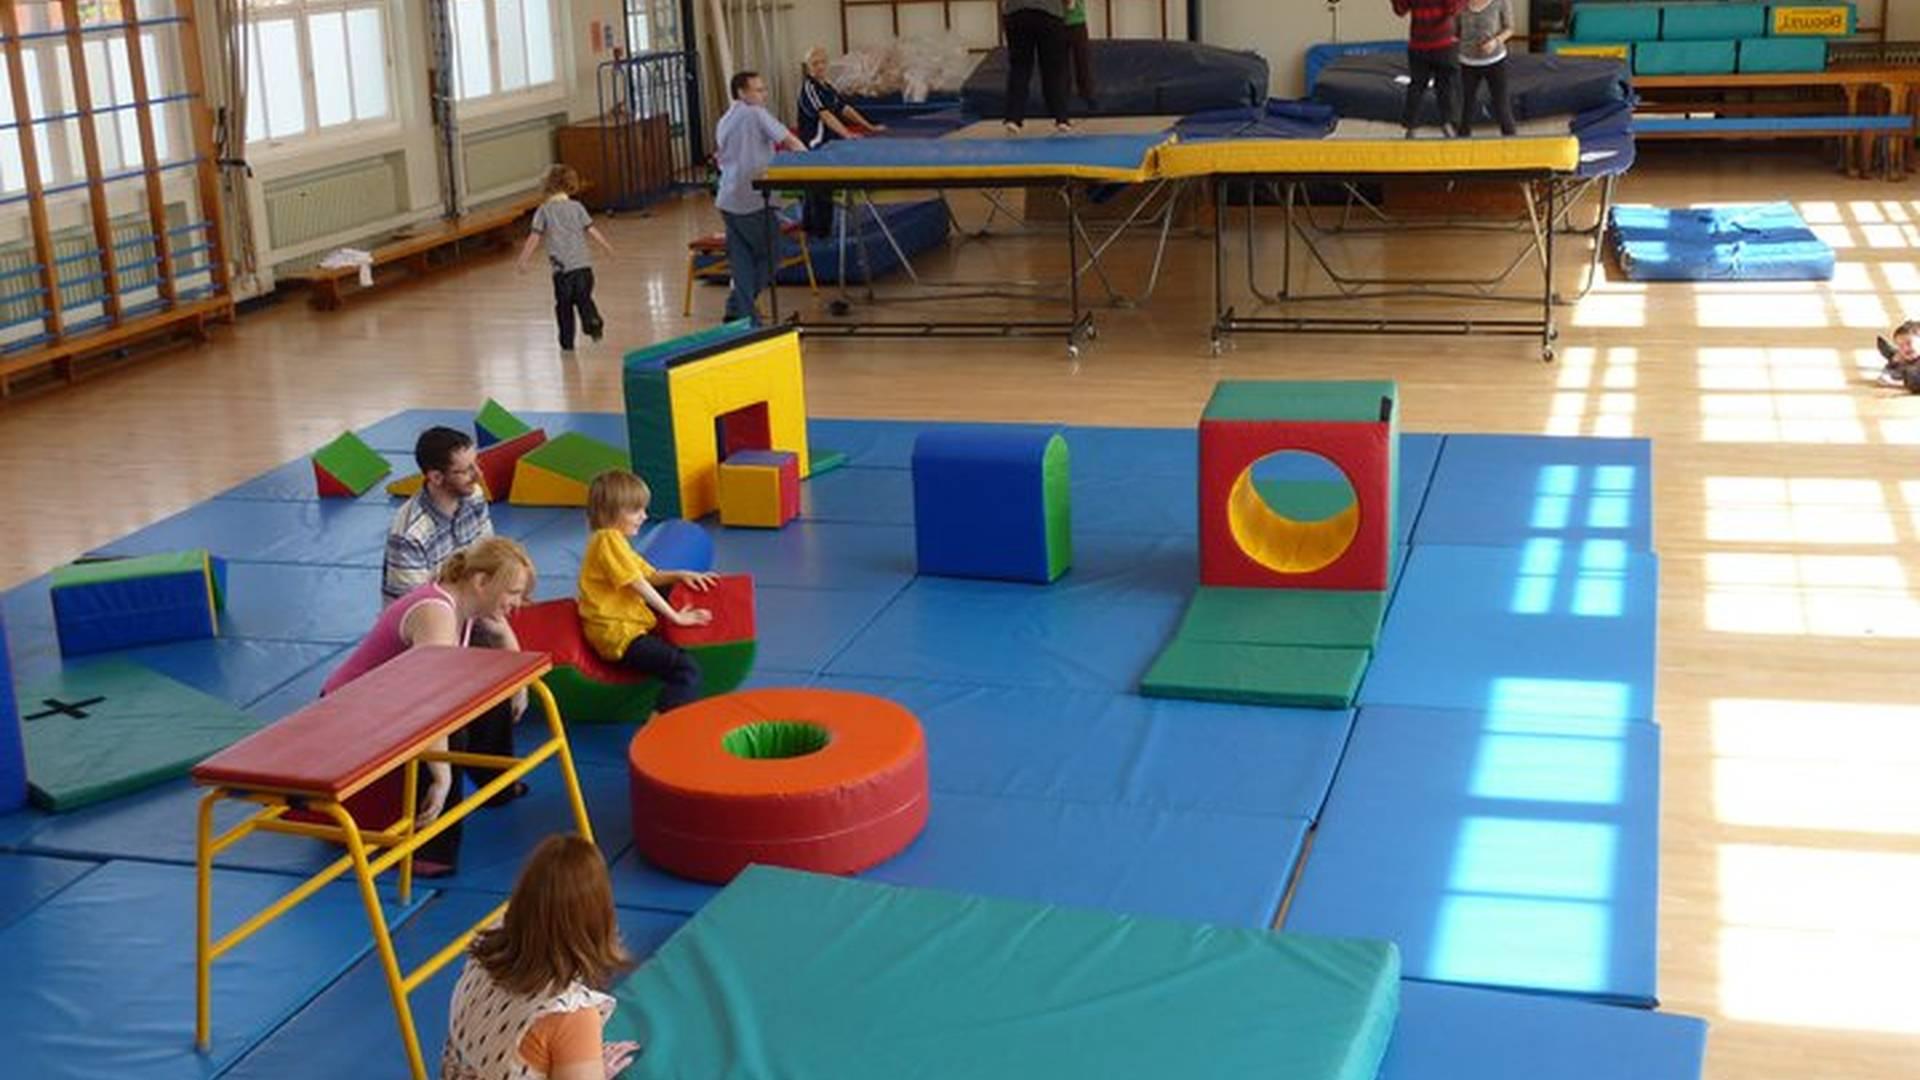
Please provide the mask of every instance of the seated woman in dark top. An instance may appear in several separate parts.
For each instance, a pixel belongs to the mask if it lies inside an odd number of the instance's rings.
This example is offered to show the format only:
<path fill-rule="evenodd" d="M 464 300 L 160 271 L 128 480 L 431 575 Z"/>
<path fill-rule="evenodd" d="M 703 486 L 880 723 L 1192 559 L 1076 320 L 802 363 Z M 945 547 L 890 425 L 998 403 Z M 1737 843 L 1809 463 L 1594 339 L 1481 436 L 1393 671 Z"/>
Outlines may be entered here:
<path fill-rule="evenodd" d="M 855 127 L 869 131 L 885 131 L 885 126 L 871 122 L 852 106 L 844 103 L 837 91 L 827 79 L 828 56 L 824 47 L 814 46 L 804 57 L 796 133 L 810 151 L 834 140 L 858 137 Z M 803 206 L 803 220 L 807 234 L 814 237 L 827 237 L 832 233 L 834 197 L 832 192 L 814 190 L 807 193 Z"/>

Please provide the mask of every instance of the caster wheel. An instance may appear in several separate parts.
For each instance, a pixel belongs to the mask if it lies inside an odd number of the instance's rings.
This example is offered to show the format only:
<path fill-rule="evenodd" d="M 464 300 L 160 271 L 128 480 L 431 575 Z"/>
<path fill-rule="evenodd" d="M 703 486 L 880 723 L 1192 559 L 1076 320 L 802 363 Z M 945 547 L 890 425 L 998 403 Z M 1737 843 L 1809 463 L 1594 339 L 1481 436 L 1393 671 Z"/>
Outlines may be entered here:
<path fill-rule="evenodd" d="M 1081 352 L 1080 346 L 1076 344 L 1069 344 L 1067 347 L 1067 354 L 1070 360 L 1077 360 Z"/>
<path fill-rule="evenodd" d="M 849 314 L 851 310 L 851 306 L 847 301 L 840 299 L 835 299 L 829 303 L 828 308 L 830 314 L 839 317 L 843 317 Z"/>

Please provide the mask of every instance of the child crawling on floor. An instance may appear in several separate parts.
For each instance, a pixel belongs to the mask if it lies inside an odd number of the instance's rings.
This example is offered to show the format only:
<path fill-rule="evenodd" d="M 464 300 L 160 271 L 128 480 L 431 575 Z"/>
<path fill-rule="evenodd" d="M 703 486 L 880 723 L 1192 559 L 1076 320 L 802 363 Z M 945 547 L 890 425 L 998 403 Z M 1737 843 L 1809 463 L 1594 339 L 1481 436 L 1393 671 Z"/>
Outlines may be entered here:
<path fill-rule="evenodd" d="M 1886 362 L 1876 381 L 1881 386 L 1906 389 L 1913 393 L 1920 393 L 1920 320 L 1908 320 L 1892 330 L 1891 340 L 1884 337 L 1876 339 L 1876 345 Z"/>

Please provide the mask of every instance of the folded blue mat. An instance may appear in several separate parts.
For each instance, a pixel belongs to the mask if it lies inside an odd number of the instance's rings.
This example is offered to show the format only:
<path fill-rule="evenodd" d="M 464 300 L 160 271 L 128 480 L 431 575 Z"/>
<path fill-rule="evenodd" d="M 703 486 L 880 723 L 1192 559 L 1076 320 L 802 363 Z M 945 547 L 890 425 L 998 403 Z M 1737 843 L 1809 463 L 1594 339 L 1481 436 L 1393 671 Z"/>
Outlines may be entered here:
<path fill-rule="evenodd" d="M 1631 281 L 1755 280 L 1830 280 L 1834 272 L 1834 250 L 1815 235 L 1789 202 L 1718 207 L 1675 209 L 1629 205 L 1613 207 L 1607 231 L 1621 266 Z"/>
<path fill-rule="evenodd" d="M 1407 981 L 1401 985 L 1400 1016 L 1378 1080 L 1620 1080 L 1696 1080 L 1702 1074 L 1707 1024 L 1691 1017 L 1543 997 Z"/>
<path fill-rule="evenodd" d="M 1648 723 L 1535 714 L 1364 708 L 1360 715 L 1287 914 L 1284 928 L 1313 934 L 1386 938 L 1400 944 L 1407 978 L 1507 988 L 1643 1007 L 1655 1003 L 1658 855 L 1659 730 Z"/>

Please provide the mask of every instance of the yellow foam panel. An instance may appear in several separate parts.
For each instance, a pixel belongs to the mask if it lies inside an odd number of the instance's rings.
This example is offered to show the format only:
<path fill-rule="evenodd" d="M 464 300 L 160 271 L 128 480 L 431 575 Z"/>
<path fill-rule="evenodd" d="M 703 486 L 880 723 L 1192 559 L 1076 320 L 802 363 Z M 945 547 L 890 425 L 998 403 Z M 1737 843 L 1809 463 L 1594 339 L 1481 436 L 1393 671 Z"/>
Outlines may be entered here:
<path fill-rule="evenodd" d="M 587 503 L 588 485 L 529 463 L 523 458 L 516 466 L 509 502 L 518 506 L 584 507 Z"/>
<path fill-rule="evenodd" d="M 1407 139 L 1227 140 L 1172 144 L 1159 149 L 1159 173 L 1168 179 L 1223 174 L 1299 174 L 1303 175 L 1436 174 L 1546 170 L 1569 173 L 1578 167 L 1579 145 L 1576 137 L 1481 139 Z"/>
<path fill-rule="evenodd" d="M 798 331 L 750 343 L 720 355 L 668 369 L 669 395 L 676 461 L 678 465 L 682 516 L 692 521 L 715 511 L 719 505 L 719 463 L 714 436 L 715 421 L 723 415 L 761 403 L 767 405 L 770 449 L 795 453 L 800 480 L 810 474 L 803 375 Z"/>

